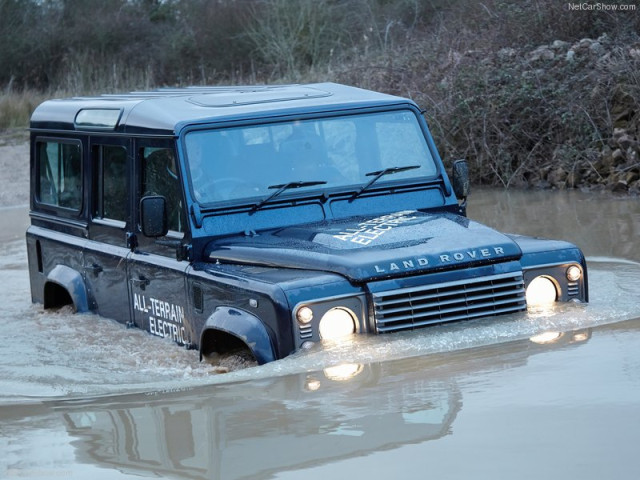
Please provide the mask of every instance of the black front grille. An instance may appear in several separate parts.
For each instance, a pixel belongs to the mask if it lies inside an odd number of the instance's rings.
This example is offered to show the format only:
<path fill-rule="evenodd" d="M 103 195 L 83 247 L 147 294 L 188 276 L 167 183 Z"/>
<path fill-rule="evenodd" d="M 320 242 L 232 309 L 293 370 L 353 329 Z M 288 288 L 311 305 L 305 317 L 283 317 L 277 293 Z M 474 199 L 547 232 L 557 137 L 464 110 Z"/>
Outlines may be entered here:
<path fill-rule="evenodd" d="M 525 291 L 522 272 L 511 272 L 472 279 L 468 279 L 374 293 L 373 298 L 375 313 L 375 323 L 377 332 L 382 333 L 419 328 L 434 324 L 521 311 L 526 309 Z"/>

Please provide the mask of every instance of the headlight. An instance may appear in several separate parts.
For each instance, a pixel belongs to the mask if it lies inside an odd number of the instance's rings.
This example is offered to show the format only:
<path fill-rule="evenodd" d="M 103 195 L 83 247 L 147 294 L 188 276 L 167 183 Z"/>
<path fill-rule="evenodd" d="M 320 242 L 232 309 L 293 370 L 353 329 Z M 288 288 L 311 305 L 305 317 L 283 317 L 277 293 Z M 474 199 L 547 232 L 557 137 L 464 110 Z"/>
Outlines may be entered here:
<path fill-rule="evenodd" d="M 322 298 L 299 303 L 293 308 L 292 317 L 297 349 L 305 348 L 321 340 L 330 340 L 346 338 L 356 333 L 367 331 L 367 326 L 365 322 L 367 309 L 365 296 L 361 294 Z"/>
<path fill-rule="evenodd" d="M 530 282 L 526 290 L 526 301 L 528 306 L 539 306 L 549 304 L 555 302 L 557 298 L 557 291 L 554 282 L 548 278 L 543 276 L 538 276 Z"/>
<path fill-rule="evenodd" d="M 353 334 L 355 331 L 355 322 L 356 316 L 354 312 L 347 308 L 343 307 L 333 307 L 325 313 L 320 321 L 319 328 L 320 338 L 329 340 L 338 338 Z"/>

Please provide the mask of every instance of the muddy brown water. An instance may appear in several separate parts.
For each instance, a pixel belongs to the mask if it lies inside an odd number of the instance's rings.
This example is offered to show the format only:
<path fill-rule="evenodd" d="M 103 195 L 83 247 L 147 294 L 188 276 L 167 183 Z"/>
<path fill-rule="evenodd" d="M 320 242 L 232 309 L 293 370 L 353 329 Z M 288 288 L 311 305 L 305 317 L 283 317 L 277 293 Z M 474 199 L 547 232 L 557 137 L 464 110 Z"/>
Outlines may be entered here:
<path fill-rule="evenodd" d="M 510 192 L 487 190 L 472 193 L 468 216 L 504 231 L 569 240 L 581 246 L 589 260 L 591 302 L 587 305 L 565 305 L 553 310 L 438 327 L 408 334 L 357 338 L 351 343 L 318 348 L 263 366 L 218 375 L 212 365 L 198 363 L 196 355 L 147 334 L 92 315 L 73 315 L 70 311 L 46 312 L 30 302 L 25 249 L 26 207 L 0 209 L 0 281 L 3 301 L 0 322 L 0 478 L 73 478 L 112 479 L 148 477 L 196 479 L 445 478 L 591 479 L 639 477 L 640 413 L 640 234 L 640 200 L 574 192 Z"/>

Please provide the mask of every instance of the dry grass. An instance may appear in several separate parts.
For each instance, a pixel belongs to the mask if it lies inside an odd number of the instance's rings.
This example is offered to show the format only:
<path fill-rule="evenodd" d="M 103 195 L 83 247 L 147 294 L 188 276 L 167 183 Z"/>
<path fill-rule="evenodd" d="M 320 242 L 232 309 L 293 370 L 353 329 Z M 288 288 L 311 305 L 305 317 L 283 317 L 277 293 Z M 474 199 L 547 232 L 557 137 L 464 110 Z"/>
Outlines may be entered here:
<path fill-rule="evenodd" d="M 35 91 L 23 91 L 19 92 L 9 91 L 0 95 L 0 129 L 4 130 L 25 128 L 28 125 L 30 116 L 38 104 L 45 100 L 48 96 L 43 93 Z"/>

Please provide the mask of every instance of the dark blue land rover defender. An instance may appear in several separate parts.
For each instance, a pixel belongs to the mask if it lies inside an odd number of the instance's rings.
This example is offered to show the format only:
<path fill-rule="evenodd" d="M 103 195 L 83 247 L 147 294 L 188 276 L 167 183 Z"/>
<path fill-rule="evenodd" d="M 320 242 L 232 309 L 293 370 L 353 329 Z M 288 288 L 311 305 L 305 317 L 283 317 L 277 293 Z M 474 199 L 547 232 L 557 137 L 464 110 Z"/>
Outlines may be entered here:
<path fill-rule="evenodd" d="M 526 310 L 529 304 L 588 300 L 587 269 L 583 253 L 569 243 L 502 234 L 466 218 L 467 174 L 464 161 L 454 162 L 451 183 L 418 106 L 406 99 L 336 84 L 239 87 L 196 87 L 46 101 L 36 109 L 31 119 L 31 220 L 27 240 L 32 299 L 47 308 L 70 304 L 79 312 L 92 311 L 200 351 L 200 356 L 248 348 L 259 364 L 279 359 L 314 342 L 365 333 L 378 334 Z"/>

